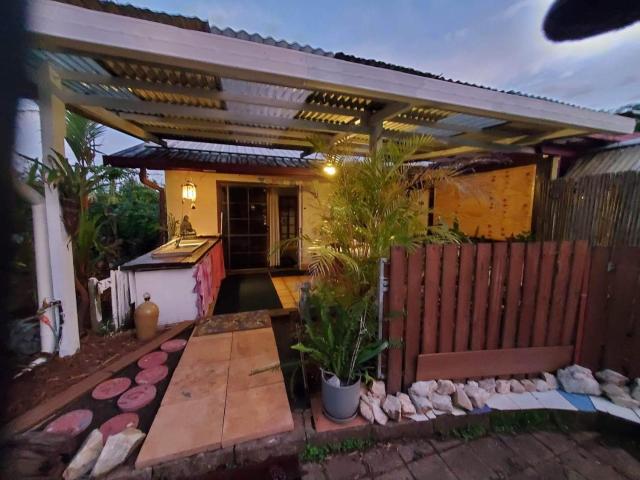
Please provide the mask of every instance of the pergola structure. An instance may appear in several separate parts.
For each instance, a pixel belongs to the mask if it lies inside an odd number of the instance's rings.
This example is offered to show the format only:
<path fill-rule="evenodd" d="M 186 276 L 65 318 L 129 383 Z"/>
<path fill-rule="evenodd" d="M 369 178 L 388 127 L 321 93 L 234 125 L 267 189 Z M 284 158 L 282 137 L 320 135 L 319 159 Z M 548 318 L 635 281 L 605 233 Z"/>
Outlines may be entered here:
<path fill-rule="evenodd" d="M 632 132 L 635 123 L 632 119 L 512 92 L 506 92 L 449 80 L 436 75 L 231 30 L 222 31 L 201 20 L 170 15 L 94 0 L 29 0 L 28 30 L 32 44 L 28 62 L 41 112 L 43 159 L 53 150 L 64 151 L 64 112 L 66 107 L 103 124 L 143 140 L 163 145 L 166 138 L 310 151 L 312 137 L 321 137 L 331 143 L 347 136 L 358 152 L 366 153 L 379 142 L 419 134 L 431 135 L 435 141 L 417 153 L 412 160 L 433 160 L 480 152 L 534 153 L 534 148 L 551 153 L 569 139 L 596 134 L 622 134 Z M 48 189 L 46 196 L 53 296 L 63 302 L 66 320 L 61 354 L 73 353 L 78 346 L 72 256 L 60 215 L 57 191 Z"/>

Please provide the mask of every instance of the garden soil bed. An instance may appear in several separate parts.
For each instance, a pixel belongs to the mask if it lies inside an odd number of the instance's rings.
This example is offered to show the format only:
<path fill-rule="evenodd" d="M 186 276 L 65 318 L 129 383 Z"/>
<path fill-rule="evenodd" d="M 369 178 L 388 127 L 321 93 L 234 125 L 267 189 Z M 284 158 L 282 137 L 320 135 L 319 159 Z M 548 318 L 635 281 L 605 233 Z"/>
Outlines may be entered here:
<path fill-rule="evenodd" d="M 89 334 L 81 339 L 81 347 L 80 352 L 73 356 L 64 358 L 54 357 L 47 364 L 36 367 L 33 371 L 24 374 L 10 383 L 5 406 L 0 423 L 3 424 L 16 417 L 28 411 L 44 401 L 63 391 L 121 357 L 146 343 L 138 341 L 133 330 L 128 330 L 114 335 L 104 336 Z"/>

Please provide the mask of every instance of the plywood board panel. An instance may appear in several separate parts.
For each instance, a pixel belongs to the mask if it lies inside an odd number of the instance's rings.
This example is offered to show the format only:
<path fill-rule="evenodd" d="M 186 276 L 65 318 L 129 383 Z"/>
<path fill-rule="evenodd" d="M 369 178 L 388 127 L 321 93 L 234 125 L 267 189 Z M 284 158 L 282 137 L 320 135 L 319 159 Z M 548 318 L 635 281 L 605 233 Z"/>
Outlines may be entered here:
<path fill-rule="evenodd" d="M 434 215 L 451 226 L 457 220 L 460 230 L 467 235 L 495 240 L 502 240 L 529 232 L 531 227 L 535 178 L 535 165 L 522 166 L 468 175 L 459 178 L 458 182 L 446 182 L 435 187 Z"/>

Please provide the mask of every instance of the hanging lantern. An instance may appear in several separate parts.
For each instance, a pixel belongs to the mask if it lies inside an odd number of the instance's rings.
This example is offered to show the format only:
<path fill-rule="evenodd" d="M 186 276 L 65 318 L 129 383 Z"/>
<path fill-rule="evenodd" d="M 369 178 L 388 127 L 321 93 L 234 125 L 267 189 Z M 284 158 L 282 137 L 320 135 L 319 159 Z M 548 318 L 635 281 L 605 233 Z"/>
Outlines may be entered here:
<path fill-rule="evenodd" d="M 186 201 L 191 202 L 191 209 L 195 209 L 196 191 L 196 185 L 189 180 L 182 185 L 182 199 L 183 203 Z"/>

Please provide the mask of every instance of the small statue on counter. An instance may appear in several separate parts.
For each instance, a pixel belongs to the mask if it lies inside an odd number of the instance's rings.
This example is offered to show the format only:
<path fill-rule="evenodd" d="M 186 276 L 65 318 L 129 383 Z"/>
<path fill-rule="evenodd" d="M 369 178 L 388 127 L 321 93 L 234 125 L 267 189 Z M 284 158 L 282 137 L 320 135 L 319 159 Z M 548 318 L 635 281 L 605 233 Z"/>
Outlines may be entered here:
<path fill-rule="evenodd" d="M 188 215 L 184 215 L 180 225 L 180 235 L 181 237 L 190 236 L 195 236 L 196 232 L 193 228 L 191 223 L 190 222 Z"/>

